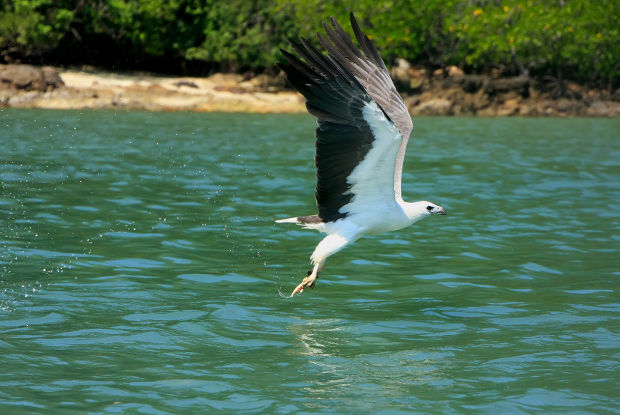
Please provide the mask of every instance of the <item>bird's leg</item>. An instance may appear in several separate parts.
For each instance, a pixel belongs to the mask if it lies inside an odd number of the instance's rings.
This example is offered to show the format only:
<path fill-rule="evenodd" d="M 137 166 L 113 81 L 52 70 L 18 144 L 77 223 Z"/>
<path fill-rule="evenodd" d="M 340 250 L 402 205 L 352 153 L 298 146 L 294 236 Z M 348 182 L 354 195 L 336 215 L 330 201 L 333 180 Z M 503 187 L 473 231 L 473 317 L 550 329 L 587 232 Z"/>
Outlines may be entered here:
<path fill-rule="evenodd" d="M 304 278 L 302 282 L 292 291 L 291 298 L 296 294 L 302 293 L 304 289 L 308 287 L 313 288 L 325 263 L 325 260 L 321 261 L 318 261 L 314 266 L 312 270 L 308 272 L 308 276 Z"/>

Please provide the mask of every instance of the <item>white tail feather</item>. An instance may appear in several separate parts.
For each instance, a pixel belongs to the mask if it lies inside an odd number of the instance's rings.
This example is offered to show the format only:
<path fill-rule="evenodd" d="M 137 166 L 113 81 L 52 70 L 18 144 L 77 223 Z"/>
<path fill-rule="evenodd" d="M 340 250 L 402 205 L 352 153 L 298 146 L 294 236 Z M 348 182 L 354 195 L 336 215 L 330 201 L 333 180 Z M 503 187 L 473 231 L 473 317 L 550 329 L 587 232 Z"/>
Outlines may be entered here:
<path fill-rule="evenodd" d="M 277 220 L 274 222 L 279 223 L 297 223 L 297 217 L 294 217 L 290 218 Z"/>

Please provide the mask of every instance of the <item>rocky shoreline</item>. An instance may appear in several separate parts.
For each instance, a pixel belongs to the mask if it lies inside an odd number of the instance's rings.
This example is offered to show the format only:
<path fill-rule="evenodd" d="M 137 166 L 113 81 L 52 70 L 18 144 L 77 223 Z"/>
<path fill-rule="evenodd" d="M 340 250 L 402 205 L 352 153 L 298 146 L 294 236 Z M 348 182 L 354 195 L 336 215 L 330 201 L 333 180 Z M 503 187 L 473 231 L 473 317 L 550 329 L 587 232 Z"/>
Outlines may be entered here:
<path fill-rule="evenodd" d="M 280 113 L 296 113 L 305 112 L 303 96 L 287 89 L 282 76 L 271 77 L 260 75 L 252 77 L 236 74 L 216 74 L 206 78 L 188 77 L 169 77 L 150 74 L 121 74 L 103 71 L 66 69 L 25 65 L 0 65 L 0 107 L 63 109 L 123 109 L 127 110 Z M 410 67 L 405 61 L 392 69 L 392 75 L 412 115 L 537 116 L 573 116 L 620 117 L 620 94 L 616 93 L 610 96 L 599 91 L 586 89 L 574 84 L 564 84 L 561 89 L 541 90 L 527 77 L 500 78 L 477 75 L 467 75 L 454 66 L 447 73 L 439 72 L 428 74 L 422 69 Z"/>

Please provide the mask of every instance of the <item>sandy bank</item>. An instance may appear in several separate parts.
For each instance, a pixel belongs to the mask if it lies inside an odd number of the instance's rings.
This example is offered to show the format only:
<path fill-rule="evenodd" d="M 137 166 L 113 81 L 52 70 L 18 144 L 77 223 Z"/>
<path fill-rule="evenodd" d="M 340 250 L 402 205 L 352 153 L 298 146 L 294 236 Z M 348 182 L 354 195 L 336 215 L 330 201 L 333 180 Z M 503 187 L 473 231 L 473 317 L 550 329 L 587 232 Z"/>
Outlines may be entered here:
<path fill-rule="evenodd" d="M 4 87 L 0 88 L 0 105 L 5 107 L 63 109 L 105 109 L 116 108 L 161 111 L 223 111 L 265 113 L 270 112 L 282 113 L 305 112 L 304 99 L 294 92 L 277 90 L 267 83 L 260 83 L 261 79 L 244 81 L 240 75 L 227 75 L 219 74 L 206 78 L 180 77 L 168 77 L 136 74 L 126 75 L 108 72 L 92 72 L 56 69 L 63 84 L 45 88 L 37 88 L 34 84 L 30 87 L 14 87 L 3 81 Z"/>
<path fill-rule="evenodd" d="M 304 98 L 295 92 L 285 89 L 284 79 L 280 77 L 269 77 L 262 75 L 249 79 L 237 74 L 216 74 L 207 78 L 187 77 L 170 77 L 147 74 L 120 74 L 111 72 L 75 70 L 24 65 L 0 65 L 0 106 L 22 108 L 73 109 L 115 109 L 165 111 L 206 111 L 269 113 L 294 113 L 305 112 Z M 542 116 L 585 116 L 620 117 L 620 100 L 597 91 L 588 90 L 574 86 L 558 98 L 551 92 L 538 91 L 527 78 L 506 78 L 494 79 L 455 72 L 446 77 L 427 76 L 410 69 L 400 72 L 395 68 L 394 76 L 399 87 L 405 94 L 405 101 L 412 115 Z"/>

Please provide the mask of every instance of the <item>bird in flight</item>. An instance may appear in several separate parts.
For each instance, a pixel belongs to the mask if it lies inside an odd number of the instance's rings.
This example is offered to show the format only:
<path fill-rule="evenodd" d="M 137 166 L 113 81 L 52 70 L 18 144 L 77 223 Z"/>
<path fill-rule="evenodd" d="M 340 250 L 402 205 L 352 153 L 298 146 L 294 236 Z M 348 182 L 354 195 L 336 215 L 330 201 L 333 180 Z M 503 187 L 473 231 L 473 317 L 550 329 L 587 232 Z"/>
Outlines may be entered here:
<path fill-rule="evenodd" d="M 428 201 L 404 202 L 401 195 L 402 168 L 408 139 L 413 128 L 412 120 L 402 99 L 396 90 L 386 67 L 375 46 L 362 32 L 351 12 L 350 22 L 360 48 L 356 46 L 348 35 L 333 17 L 323 25 L 326 34 L 317 33 L 318 41 L 327 53 L 318 50 L 307 40 L 291 41 L 291 45 L 299 57 L 282 49 L 286 61 L 277 64 L 286 74 L 289 81 L 306 99 L 307 111 L 317 117 L 315 164 L 317 169 L 316 201 L 319 214 L 276 220 L 277 223 L 292 223 L 327 234 L 317 245 L 311 257 L 313 268 L 292 293 L 291 297 L 314 285 L 328 258 L 365 235 L 379 234 L 404 228 L 423 218 L 433 215 L 447 215 L 444 208 Z"/>

